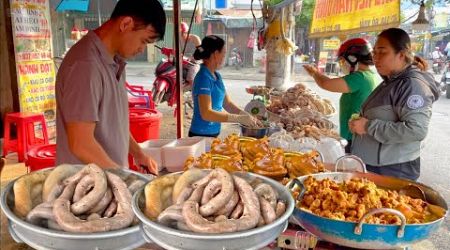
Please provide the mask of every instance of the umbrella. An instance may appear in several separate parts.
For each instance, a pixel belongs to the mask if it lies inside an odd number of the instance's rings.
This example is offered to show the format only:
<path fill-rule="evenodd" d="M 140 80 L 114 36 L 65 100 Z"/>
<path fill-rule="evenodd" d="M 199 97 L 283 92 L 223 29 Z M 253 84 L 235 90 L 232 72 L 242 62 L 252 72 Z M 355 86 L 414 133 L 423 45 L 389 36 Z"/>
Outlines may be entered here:
<path fill-rule="evenodd" d="M 56 10 L 57 12 L 70 11 L 76 11 L 87 12 L 88 10 L 89 4 L 89 0 L 61 0 L 59 4 L 57 5 Z"/>

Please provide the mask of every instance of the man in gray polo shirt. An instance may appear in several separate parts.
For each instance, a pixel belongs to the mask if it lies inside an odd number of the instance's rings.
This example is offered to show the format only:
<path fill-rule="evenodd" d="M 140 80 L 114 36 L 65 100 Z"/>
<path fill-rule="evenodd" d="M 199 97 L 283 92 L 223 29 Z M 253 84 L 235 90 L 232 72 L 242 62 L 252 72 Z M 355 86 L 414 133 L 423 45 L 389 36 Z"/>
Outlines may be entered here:
<path fill-rule="evenodd" d="M 164 9 L 158 0 L 143 0 L 135 1 L 119 0 L 109 20 L 97 29 L 90 32 L 71 48 L 65 57 L 58 72 L 56 82 L 57 118 L 57 164 L 68 163 L 74 164 L 81 163 L 94 163 L 105 168 L 118 168 L 127 166 L 127 156 L 129 152 L 134 158 L 138 166 L 146 166 L 150 172 L 157 174 L 157 167 L 155 162 L 141 150 L 129 131 L 128 103 L 125 85 L 125 64 L 124 59 L 131 58 L 144 51 L 148 43 L 153 43 L 164 36 L 166 20 Z"/>

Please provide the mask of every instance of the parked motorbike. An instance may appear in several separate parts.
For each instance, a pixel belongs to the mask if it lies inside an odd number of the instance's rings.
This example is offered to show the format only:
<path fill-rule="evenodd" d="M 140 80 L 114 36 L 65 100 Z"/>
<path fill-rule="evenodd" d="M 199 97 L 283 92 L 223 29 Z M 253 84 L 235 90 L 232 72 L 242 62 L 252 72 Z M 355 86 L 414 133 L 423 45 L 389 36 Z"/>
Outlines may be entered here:
<path fill-rule="evenodd" d="M 175 60 L 175 54 L 173 49 L 164 47 L 154 46 L 161 50 L 161 53 L 166 56 L 157 66 L 155 70 L 155 74 L 156 78 L 153 84 L 152 92 L 153 94 L 153 100 L 155 103 L 157 105 L 163 102 L 167 102 L 168 106 L 172 107 L 173 105 L 177 103 L 176 75 Z M 183 67 L 182 88 L 184 93 L 184 96 L 188 97 L 189 94 L 185 92 L 192 90 L 192 83 L 186 81 L 187 69 L 189 65 L 193 65 L 195 63 L 190 61 L 187 57 L 183 57 L 182 63 Z M 186 102 L 183 104 L 193 107 L 192 98 L 184 98 Z"/>
<path fill-rule="evenodd" d="M 447 61 L 447 64 L 445 68 L 445 71 L 442 76 L 441 81 L 441 91 L 446 93 L 446 98 L 450 99 L 450 61 Z"/>
<path fill-rule="evenodd" d="M 440 74 L 443 68 L 444 64 L 444 62 L 440 59 L 433 59 L 433 61 L 432 68 L 434 73 L 436 74 Z"/>
<path fill-rule="evenodd" d="M 236 70 L 238 70 L 242 68 L 243 66 L 244 65 L 242 56 L 238 48 L 233 48 L 230 54 L 229 62 L 229 66 L 234 66 Z"/>

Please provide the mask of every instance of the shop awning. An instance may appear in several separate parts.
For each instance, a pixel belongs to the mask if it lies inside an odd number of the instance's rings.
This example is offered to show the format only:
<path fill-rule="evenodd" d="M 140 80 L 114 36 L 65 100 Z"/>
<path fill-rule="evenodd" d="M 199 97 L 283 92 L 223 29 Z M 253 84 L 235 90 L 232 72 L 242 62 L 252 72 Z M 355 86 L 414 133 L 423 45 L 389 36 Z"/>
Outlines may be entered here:
<path fill-rule="evenodd" d="M 56 8 L 57 13 L 58 12 L 69 11 L 76 11 L 87 12 L 88 10 L 89 4 L 89 0 L 61 0 L 61 1 Z"/>

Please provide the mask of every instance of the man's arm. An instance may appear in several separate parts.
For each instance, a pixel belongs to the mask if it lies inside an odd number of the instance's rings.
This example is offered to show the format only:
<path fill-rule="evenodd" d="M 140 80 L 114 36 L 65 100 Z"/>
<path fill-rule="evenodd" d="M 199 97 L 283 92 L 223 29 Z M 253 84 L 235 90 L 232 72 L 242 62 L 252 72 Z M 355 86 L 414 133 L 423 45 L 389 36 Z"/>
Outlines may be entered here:
<path fill-rule="evenodd" d="M 144 153 L 139 145 L 130 133 L 129 140 L 129 152 L 133 157 L 138 168 L 139 168 L 144 172 L 149 172 L 153 174 L 158 175 L 158 167 L 156 162 L 149 156 Z"/>
<path fill-rule="evenodd" d="M 103 148 L 94 137 L 94 131 L 96 126 L 95 122 L 69 122 L 65 124 L 68 141 L 70 151 L 81 161 L 86 164 L 90 163 L 94 163 L 99 166 L 103 168 L 119 168 L 119 165 L 110 158 Z"/>

